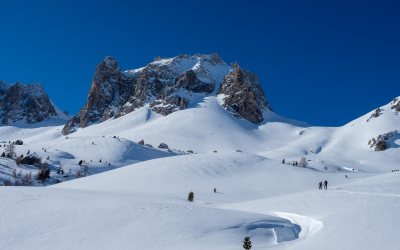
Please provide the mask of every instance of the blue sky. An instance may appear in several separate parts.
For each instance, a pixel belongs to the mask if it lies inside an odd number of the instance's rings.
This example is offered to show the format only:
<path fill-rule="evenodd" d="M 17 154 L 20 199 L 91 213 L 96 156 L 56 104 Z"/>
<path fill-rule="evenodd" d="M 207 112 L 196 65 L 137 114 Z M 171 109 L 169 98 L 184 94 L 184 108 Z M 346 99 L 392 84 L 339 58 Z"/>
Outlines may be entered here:
<path fill-rule="evenodd" d="M 41 83 L 52 100 L 62 109 L 74 114 L 84 106 L 96 66 L 106 56 L 114 56 L 122 70 L 143 67 L 157 56 L 171 57 L 183 54 L 206 54 L 217 53 L 228 63 L 237 61 L 240 66 L 258 75 L 266 96 L 274 110 L 280 115 L 322 126 L 340 126 L 374 109 L 391 101 L 393 97 L 400 96 L 400 1 L 236 1 L 225 1 L 6 1 L 0 1 L 0 78 L 8 82 Z"/>

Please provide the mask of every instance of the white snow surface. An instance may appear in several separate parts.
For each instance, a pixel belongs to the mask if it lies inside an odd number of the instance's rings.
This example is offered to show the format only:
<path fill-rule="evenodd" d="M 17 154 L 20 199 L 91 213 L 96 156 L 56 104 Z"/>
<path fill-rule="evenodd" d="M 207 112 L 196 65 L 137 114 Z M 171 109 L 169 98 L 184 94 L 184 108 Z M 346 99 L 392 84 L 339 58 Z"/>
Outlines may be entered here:
<path fill-rule="evenodd" d="M 269 112 L 264 122 L 256 125 L 244 120 L 239 120 L 221 107 L 221 97 L 192 94 L 189 108 L 164 117 L 150 111 L 144 107 L 117 119 L 113 119 L 81 129 L 65 138 L 61 133 L 64 119 L 54 119 L 33 125 L 24 124 L 0 127 L 1 153 L 8 141 L 23 140 L 25 144 L 16 146 L 17 154 L 35 153 L 50 164 L 51 176 L 43 185 L 34 181 L 33 187 L 0 186 L 0 249 L 243 249 L 241 245 L 245 236 L 251 237 L 253 249 L 397 249 L 400 244 L 397 232 L 400 221 L 397 211 L 400 204 L 400 171 L 391 171 L 399 168 L 400 152 L 400 140 L 396 136 L 389 138 L 387 151 L 372 151 L 367 143 L 370 138 L 399 129 L 400 116 L 390 108 L 393 103 L 382 106 L 380 116 L 367 121 L 373 111 L 341 127 L 316 127 Z M 38 170 L 31 166 L 23 165 L 16 167 L 15 159 L 0 158 L 0 181 L 11 177 L 13 168 L 24 173 Z M 82 165 L 88 164 L 90 176 L 77 179 L 74 175 L 79 169 L 79 160 L 86 160 Z M 60 165 L 72 172 L 68 178 L 59 177 L 63 182 L 55 185 L 56 169 Z M 294 161 L 299 161 L 302 156 L 309 160 L 306 168 L 290 165 Z M 328 190 L 318 190 L 318 182 L 328 180 Z M 156 148 L 161 143 L 166 143 L 171 151 Z M 194 192 L 194 202 L 187 201 L 189 191 Z M 141 139 L 155 148 L 136 144 Z M 194 154 L 185 152 L 193 149 Z"/>

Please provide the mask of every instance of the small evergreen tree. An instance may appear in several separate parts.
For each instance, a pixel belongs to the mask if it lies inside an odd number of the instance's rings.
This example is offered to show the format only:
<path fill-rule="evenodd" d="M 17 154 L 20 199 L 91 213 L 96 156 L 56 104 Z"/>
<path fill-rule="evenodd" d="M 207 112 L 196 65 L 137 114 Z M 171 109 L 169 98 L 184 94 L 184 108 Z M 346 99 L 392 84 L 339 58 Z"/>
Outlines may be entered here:
<path fill-rule="evenodd" d="M 1 156 L 2 157 L 6 157 L 5 152 L 3 152 Z"/>
<path fill-rule="evenodd" d="M 188 196 L 188 200 L 189 202 L 193 202 L 194 196 L 193 192 L 190 192 Z"/>
<path fill-rule="evenodd" d="M 216 188 L 214 188 L 214 193 L 216 193 Z"/>
<path fill-rule="evenodd" d="M 78 164 L 80 165 L 78 166 L 81 166 L 83 161 L 81 159 Z"/>
<path fill-rule="evenodd" d="M 285 159 L 283 159 L 282 162 L 282 164 L 285 164 Z"/>
<path fill-rule="evenodd" d="M 245 237 L 244 242 L 243 240 L 243 245 L 242 245 L 244 249 L 249 250 L 250 250 L 252 246 L 251 244 L 250 237 Z"/>
<path fill-rule="evenodd" d="M 101 162 L 101 158 L 100 161 L 98 162 Z"/>
<path fill-rule="evenodd" d="M 30 154 L 30 150 L 28 150 L 27 154 Z"/>

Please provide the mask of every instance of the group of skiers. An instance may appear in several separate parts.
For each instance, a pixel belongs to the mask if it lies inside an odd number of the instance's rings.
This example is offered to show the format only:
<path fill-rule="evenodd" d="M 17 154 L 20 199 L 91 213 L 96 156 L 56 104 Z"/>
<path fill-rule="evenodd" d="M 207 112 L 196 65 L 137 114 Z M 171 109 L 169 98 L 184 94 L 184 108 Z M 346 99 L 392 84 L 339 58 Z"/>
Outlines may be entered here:
<path fill-rule="evenodd" d="M 400 170 L 392 170 L 392 172 L 395 172 Z"/>
<path fill-rule="evenodd" d="M 323 183 L 321 181 L 319 184 L 319 190 L 322 190 L 322 183 L 324 185 L 324 189 L 327 190 L 327 187 L 328 183 L 326 179 Z"/>

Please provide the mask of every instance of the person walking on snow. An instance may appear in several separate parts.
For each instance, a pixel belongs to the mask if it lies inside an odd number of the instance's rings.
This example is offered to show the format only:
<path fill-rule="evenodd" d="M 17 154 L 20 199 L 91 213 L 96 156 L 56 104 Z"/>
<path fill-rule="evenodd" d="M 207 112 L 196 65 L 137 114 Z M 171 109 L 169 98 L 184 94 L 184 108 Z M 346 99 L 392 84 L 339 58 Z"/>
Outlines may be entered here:
<path fill-rule="evenodd" d="M 322 182 L 320 182 L 319 185 L 319 190 L 322 190 Z"/>
<path fill-rule="evenodd" d="M 326 179 L 324 182 L 324 189 L 327 190 L 327 187 L 328 183 Z"/>

